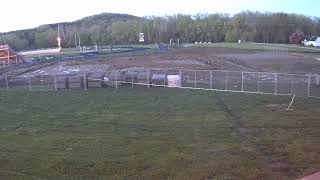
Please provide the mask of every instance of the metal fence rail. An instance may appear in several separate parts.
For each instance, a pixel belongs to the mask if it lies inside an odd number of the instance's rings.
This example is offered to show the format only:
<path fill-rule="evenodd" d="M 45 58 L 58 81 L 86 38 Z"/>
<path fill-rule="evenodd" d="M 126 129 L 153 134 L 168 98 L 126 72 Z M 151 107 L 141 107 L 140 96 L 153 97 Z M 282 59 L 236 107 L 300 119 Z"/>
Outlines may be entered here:
<path fill-rule="evenodd" d="M 148 69 L 126 68 L 128 69 L 113 70 L 103 73 L 74 74 L 65 76 L 58 75 L 54 76 L 32 76 L 26 77 L 4 76 L 0 77 L 0 89 L 5 90 L 17 90 L 40 91 L 54 91 L 68 89 L 81 89 L 86 90 L 92 88 L 119 88 L 124 87 L 139 88 L 162 87 L 169 87 L 168 76 L 175 75 L 179 77 L 181 81 L 177 88 L 210 90 L 261 94 L 282 95 L 295 95 L 299 97 L 307 97 L 320 98 L 320 76 L 316 74 L 303 75 L 278 73 L 260 72 L 218 71 L 220 70 L 178 70 Z"/>

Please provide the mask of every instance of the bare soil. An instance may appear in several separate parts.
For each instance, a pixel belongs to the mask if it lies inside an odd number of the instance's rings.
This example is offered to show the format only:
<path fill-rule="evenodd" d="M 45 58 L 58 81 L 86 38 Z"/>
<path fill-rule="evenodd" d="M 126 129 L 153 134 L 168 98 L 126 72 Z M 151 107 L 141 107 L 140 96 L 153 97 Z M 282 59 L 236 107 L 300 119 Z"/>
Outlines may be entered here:
<path fill-rule="evenodd" d="M 95 72 L 104 72 L 112 69 L 135 68 L 169 69 L 181 69 L 204 70 L 219 70 L 242 71 L 260 71 L 286 73 L 306 74 L 311 73 L 320 73 L 320 61 L 316 59 L 319 58 L 320 54 L 302 53 L 291 53 L 275 51 L 252 51 L 235 49 L 219 48 L 187 48 L 185 49 L 177 49 L 164 53 L 152 55 L 139 56 L 121 57 L 114 57 L 106 59 L 73 61 L 69 61 L 59 62 L 51 66 L 29 72 L 24 75 L 41 75 L 64 74 L 68 74 L 74 72 L 82 73 Z"/>

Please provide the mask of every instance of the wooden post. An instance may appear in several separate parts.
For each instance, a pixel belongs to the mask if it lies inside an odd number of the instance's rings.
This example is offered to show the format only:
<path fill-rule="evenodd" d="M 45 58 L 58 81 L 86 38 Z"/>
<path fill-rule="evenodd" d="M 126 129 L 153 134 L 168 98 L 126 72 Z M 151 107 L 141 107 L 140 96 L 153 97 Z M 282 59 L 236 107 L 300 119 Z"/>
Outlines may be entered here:
<path fill-rule="evenodd" d="M 10 53 L 9 46 L 7 50 L 8 55 L 7 59 L 8 63 L 9 66 L 11 64 L 10 59 Z"/>
<path fill-rule="evenodd" d="M 57 79 L 55 74 L 54 77 L 54 87 L 56 92 L 58 90 L 57 85 Z"/>
<path fill-rule="evenodd" d="M 69 90 L 69 77 L 68 76 L 64 76 L 64 79 L 65 89 Z"/>
<path fill-rule="evenodd" d="M 32 91 L 31 80 L 30 76 L 28 76 L 28 81 L 29 87 L 29 91 Z"/>
<path fill-rule="evenodd" d="M 181 68 L 179 72 L 180 76 L 180 86 L 183 87 L 182 84 L 182 71 Z"/>
<path fill-rule="evenodd" d="M 308 89 L 307 92 L 308 90 L 307 94 L 308 92 L 308 97 L 310 97 L 311 93 L 311 76 L 309 73 L 308 78 Z"/>
<path fill-rule="evenodd" d="M 7 91 L 9 88 L 9 86 L 8 77 L 9 76 L 5 75 L 6 85 Z"/>
<path fill-rule="evenodd" d="M 134 82 L 133 69 L 131 69 L 131 77 L 132 85 L 132 89 L 134 86 Z"/>
<path fill-rule="evenodd" d="M 149 89 L 150 87 L 150 81 L 149 77 L 150 73 L 150 70 L 147 70 L 147 85 Z"/>
<path fill-rule="evenodd" d="M 244 92 L 244 72 L 242 72 L 242 85 L 241 89 L 243 89 L 240 91 Z"/>
<path fill-rule="evenodd" d="M 212 89 L 213 88 L 212 83 L 212 71 L 209 71 L 210 81 L 210 89 Z"/>
<path fill-rule="evenodd" d="M 166 85 L 166 71 L 164 69 L 164 88 Z"/>
<path fill-rule="evenodd" d="M 86 74 L 83 74 L 83 80 L 84 86 L 84 90 L 87 91 L 87 78 Z"/>
<path fill-rule="evenodd" d="M 276 95 L 277 93 L 278 95 L 278 75 L 279 74 L 275 73 L 275 91 L 274 89 Z"/>
<path fill-rule="evenodd" d="M 229 75 L 229 71 L 227 71 L 226 74 L 226 79 L 225 86 L 226 84 L 225 90 L 228 90 L 228 81 Z"/>
<path fill-rule="evenodd" d="M 260 93 L 260 73 L 258 71 L 257 75 L 258 79 L 258 93 Z"/>
<path fill-rule="evenodd" d="M 194 72 L 194 76 L 195 80 L 194 82 L 195 84 L 194 85 L 196 89 L 197 87 L 197 75 L 196 71 L 197 73 L 196 69 Z"/>
<path fill-rule="evenodd" d="M 104 81 L 104 76 L 103 74 L 100 78 L 100 84 L 99 82 L 100 88 L 102 88 L 102 85 Z"/>
<path fill-rule="evenodd" d="M 295 94 L 294 93 L 294 75 L 292 73 L 292 77 L 291 88 L 291 95 Z"/>
<path fill-rule="evenodd" d="M 118 72 L 116 70 L 115 75 L 115 83 L 116 87 L 115 85 L 116 89 L 118 89 L 118 76 L 117 78 Z"/>

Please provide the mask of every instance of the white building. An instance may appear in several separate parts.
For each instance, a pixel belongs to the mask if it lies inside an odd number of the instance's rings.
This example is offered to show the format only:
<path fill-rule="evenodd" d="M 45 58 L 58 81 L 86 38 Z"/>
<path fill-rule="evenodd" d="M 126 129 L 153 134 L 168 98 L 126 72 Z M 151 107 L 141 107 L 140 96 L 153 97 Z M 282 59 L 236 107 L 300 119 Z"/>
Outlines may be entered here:
<path fill-rule="evenodd" d="M 318 36 L 308 36 L 310 37 L 306 37 L 306 38 L 303 42 L 303 43 L 305 46 L 309 46 L 320 47 L 320 37 Z"/>

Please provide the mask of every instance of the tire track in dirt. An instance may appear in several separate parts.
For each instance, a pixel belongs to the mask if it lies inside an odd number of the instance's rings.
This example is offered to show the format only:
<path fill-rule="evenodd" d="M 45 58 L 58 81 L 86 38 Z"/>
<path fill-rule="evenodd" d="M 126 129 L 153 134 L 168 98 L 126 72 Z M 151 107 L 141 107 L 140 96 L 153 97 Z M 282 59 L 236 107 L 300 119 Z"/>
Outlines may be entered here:
<path fill-rule="evenodd" d="M 3 73 L 2 71 L 0 74 L 5 74 L 9 76 L 16 76 L 24 74 L 48 67 L 52 66 L 58 63 L 59 62 L 55 61 L 53 62 L 44 62 L 37 64 L 32 64 L 22 67 L 8 67 L 11 69 L 3 69 Z"/>
<path fill-rule="evenodd" d="M 237 133 L 237 137 L 241 144 L 242 144 L 253 149 L 257 157 L 257 159 L 259 159 L 267 164 L 270 171 L 274 173 L 271 174 L 272 179 L 282 180 L 285 179 L 289 179 L 290 175 L 287 169 L 281 168 L 280 164 L 284 164 L 281 162 L 277 161 L 274 159 L 260 148 L 256 146 L 254 142 L 250 141 L 250 139 L 254 138 L 246 131 L 241 125 L 240 121 L 241 117 L 234 112 L 232 110 L 216 92 L 214 95 L 217 100 L 217 101 L 216 105 L 220 107 L 224 112 L 226 112 L 228 119 L 232 126 L 232 129 Z"/>
<path fill-rule="evenodd" d="M 234 62 L 234 60 L 228 58 L 224 58 L 215 56 L 213 57 L 217 59 L 217 61 L 219 61 L 221 63 L 227 64 L 227 65 L 239 68 L 244 71 L 257 71 L 257 69 L 255 69 L 244 64 L 242 64 Z"/>

